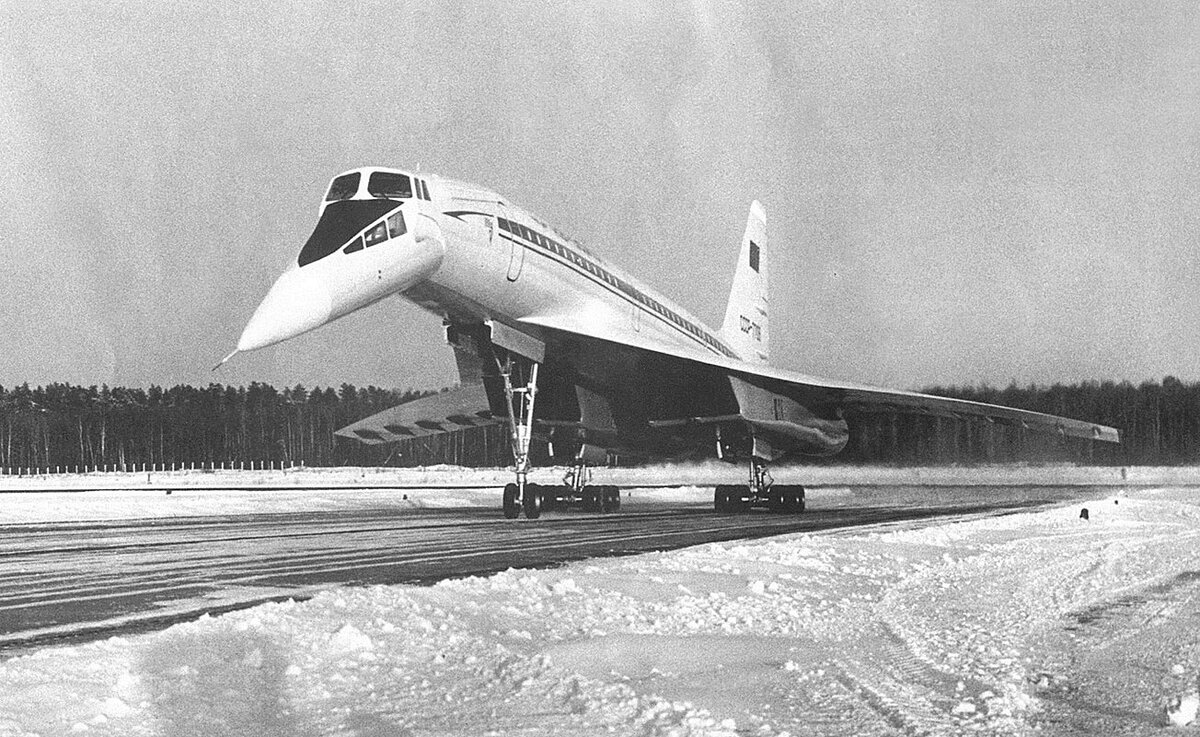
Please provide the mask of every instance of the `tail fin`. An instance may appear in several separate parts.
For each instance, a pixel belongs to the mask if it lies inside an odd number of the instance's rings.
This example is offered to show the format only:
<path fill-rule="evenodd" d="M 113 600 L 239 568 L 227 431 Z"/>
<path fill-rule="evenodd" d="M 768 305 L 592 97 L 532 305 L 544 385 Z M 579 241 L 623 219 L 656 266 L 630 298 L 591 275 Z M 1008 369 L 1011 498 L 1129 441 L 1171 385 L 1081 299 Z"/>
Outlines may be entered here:
<path fill-rule="evenodd" d="M 768 253 L 766 241 L 766 216 L 762 205 L 756 200 L 751 205 L 721 332 L 722 339 L 745 361 L 766 363 L 769 358 L 768 300 Z"/>

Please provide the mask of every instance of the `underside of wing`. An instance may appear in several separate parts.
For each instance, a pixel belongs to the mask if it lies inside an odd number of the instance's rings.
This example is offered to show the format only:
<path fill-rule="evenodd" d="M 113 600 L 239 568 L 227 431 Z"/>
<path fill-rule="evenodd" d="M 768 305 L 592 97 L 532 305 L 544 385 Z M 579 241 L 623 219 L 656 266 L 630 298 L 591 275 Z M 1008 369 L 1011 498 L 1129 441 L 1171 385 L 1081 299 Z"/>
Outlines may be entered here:
<path fill-rule="evenodd" d="M 1037 412 L 984 403 L 942 397 L 912 392 L 864 387 L 845 391 L 843 400 L 844 406 L 862 411 L 907 411 L 954 418 L 974 416 L 993 422 L 1018 426 L 1028 430 L 1053 433 L 1061 435 L 1114 443 L 1120 443 L 1120 435 L 1117 429 L 1096 423 Z"/>
<path fill-rule="evenodd" d="M 898 411 L 958 418 L 973 417 L 987 421 L 1016 425 L 1030 430 L 1115 443 L 1120 442 L 1119 432 L 1114 428 L 1091 422 L 1002 406 L 827 379 L 726 358 L 699 347 L 693 349 L 662 345 L 600 322 L 581 319 L 570 315 L 528 317 L 523 322 L 540 328 L 607 342 L 716 369 L 730 378 L 740 411 L 731 417 L 729 412 L 666 419 L 652 424 L 661 427 L 676 426 L 688 423 L 721 423 L 738 418 L 762 433 L 796 436 L 786 425 L 799 424 L 824 432 L 837 430 L 811 421 L 791 422 L 798 414 L 813 413 L 827 421 L 849 409 L 860 411 Z"/>
<path fill-rule="evenodd" d="M 504 418 L 495 418 L 490 409 L 486 393 L 482 385 L 469 384 L 394 407 L 361 420 L 336 431 L 335 435 L 374 445 L 475 427 L 495 424 Z"/>

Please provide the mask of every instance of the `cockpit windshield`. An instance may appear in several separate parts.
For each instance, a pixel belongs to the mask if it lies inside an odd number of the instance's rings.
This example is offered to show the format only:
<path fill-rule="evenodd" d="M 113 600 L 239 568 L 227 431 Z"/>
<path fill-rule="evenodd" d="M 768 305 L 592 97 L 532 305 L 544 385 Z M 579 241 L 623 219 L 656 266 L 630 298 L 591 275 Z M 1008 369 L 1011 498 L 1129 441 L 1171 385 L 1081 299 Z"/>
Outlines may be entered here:
<path fill-rule="evenodd" d="M 361 175 L 357 172 L 352 172 L 338 177 L 333 180 L 325 200 L 328 202 L 350 199 L 356 195 L 358 190 Z"/>
<path fill-rule="evenodd" d="M 407 175 L 387 172 L 373 172 L 370 177 L 368 184 L 368 193 L 374 197 L 394 199 L 404 199 L 412 197 L 411 179 Z"/>
<path fill-rule="evenodd" d="M 353 238 L 360 249 L 362 242 L 360 232 L 398 207 L 397 203 L 387 200 L 346 200 L 329 203 L 325 208 L 312 234 L 302 249 L 297 262 L 301 267 L 326 257 L 344 246 Z"/>

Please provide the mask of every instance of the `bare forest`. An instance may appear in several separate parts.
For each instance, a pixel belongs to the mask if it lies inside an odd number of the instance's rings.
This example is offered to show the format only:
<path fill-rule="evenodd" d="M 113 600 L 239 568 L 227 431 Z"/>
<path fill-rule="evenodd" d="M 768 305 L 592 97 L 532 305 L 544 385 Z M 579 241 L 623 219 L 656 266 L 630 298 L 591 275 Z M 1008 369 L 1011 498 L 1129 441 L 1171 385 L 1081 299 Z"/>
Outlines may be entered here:
<path fill-rule="evenodd" d="M 506 429 L 500 424 L 377 446 L 368 446 L 333 435 L 337 428 L 430 392 L 351 386 L 308 389 L 302 386 L 280 389 L 256 382 L 244 387 L 211 384 L 206 387 L 176 386 L 169 388 L 82 387 L 56 383 L 41 387 L 0 388 L 0 468 L 5 473 L 226 467 L 453 464 L 496 467 L 510 462 Z M 1200 456 L 1200 385 L 1167 377 L 1160 382 L 1086 382 L 1074 385 L 987 387 L 930 387 L 926 392 L 1072 417 L 1114 426 L 1123 433 L 1121 446 L 1027 432 L 1022 428 L 967 419 L 886 411 L 846 413 L 853 435 L 846 451 L 821 463 L 950 464 L 1021 462 L 1067 462 L 1113 465 L 1174 465 L 1195 463 Z"/>

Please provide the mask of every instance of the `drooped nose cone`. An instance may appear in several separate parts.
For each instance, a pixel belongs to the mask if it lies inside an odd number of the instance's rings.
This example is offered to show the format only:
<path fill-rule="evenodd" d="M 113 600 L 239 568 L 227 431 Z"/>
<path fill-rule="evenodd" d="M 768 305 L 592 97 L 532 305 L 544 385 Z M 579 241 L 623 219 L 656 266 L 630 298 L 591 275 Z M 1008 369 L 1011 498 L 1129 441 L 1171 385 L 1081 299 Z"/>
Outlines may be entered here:
<path fill-rule="evenodd" d="M 328 288 L 317 279 L 312 272 L 294 267 L 279 277 L 253 315 L 244 330 L 238 343 L 237 350 L 243 352 L 271 345 L 301 334 L 329 322 L 332 316 L 332 302 Z"/>

